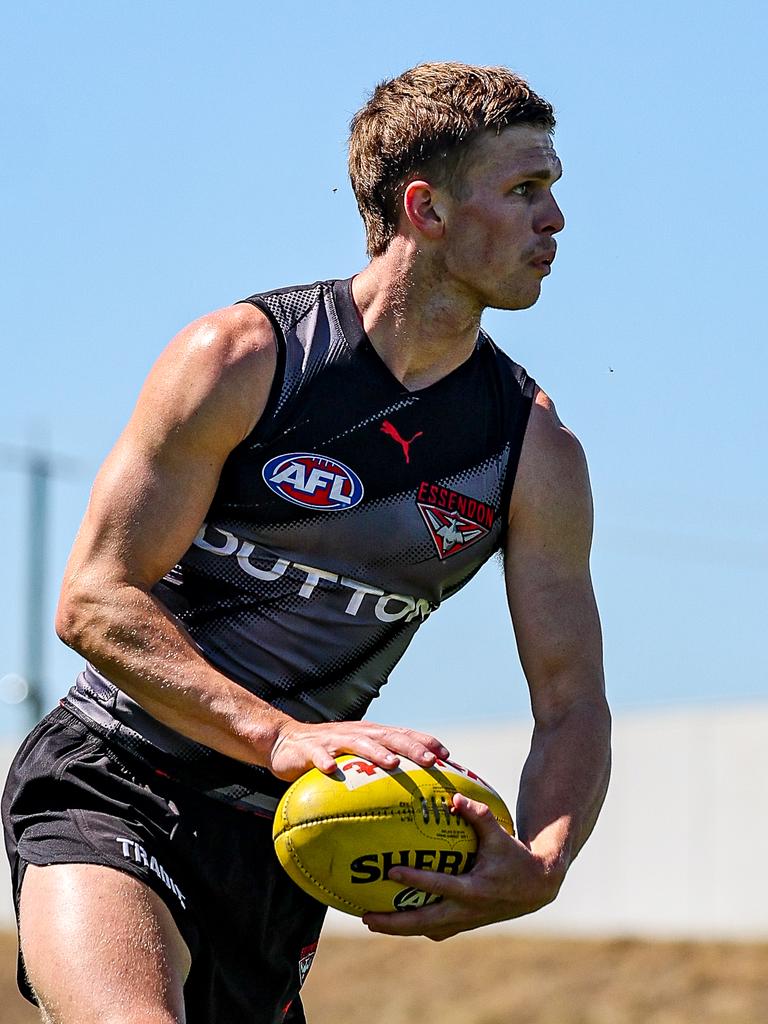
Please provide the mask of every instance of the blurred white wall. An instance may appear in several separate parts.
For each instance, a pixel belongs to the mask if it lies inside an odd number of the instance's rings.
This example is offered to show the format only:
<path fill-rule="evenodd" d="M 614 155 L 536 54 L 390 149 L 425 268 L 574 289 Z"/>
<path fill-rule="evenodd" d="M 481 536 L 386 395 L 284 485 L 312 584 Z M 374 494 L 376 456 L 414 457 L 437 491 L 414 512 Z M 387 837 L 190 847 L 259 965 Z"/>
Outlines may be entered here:
<path fill-rule="evenodd" d="M 768 702 L 750 704 L 691 707 L 619 714 L 615 721 L 613 779 L 605 807 L 593 836 L 573 866 L 557 901 L 537 914 L 503 926 L 522 932 L 538 932 L 708 938 L 708 937 L 768 939 Z M 528 723 L 512 722 L 466 728 L 453 723 L 438 730 L 456 760 L 477 771 L 500 791 L 513 809 L 520 771 L 528 749 L 530 730 Z M 0 922 L 10 923 L 12 916 L 7 869 L 3 866 Z M 332 912 L 327 927 L 334 930 L 362 929 L 358 920 Z M 13 750 L 8 744 L 0 748 L 0 770 L 4 778 Z"/>
<path fill-rule="evenodd" d="M 522 933 L 596 934 L 707 938 L 768 938 L 768 702 L 745 705 L 700 706 L 619 714 L 614 720 L 614 765 L 610 790 L 597 828 L 571 869 L 557 901 L 537 914 L 500 926 Z M 464 729 L 454 723 L 435 729 L 456 760 L 474 770 L 500 791 L 514 811 L 519 774 L 529 747 L 531 725 L 518 721 Z M 359 927 L 353 918 L 333 912 L 327 926 L 340 931 Z"/>

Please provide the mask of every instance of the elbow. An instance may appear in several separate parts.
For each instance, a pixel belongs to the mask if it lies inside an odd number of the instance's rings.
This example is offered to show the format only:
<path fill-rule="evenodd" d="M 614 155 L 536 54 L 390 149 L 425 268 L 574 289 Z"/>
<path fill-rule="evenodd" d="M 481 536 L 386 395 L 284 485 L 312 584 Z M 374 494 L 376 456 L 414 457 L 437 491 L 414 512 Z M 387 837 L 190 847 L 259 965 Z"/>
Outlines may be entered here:
<path fill-rule="evenodd" d="M 86 655 L 90 637 L 92 636 L 97 615 L 97 603 L 92 595 L 71 583 L 63 586 L 55 616 L 55 630 L 58 637 L 64 644 L 82 654 Z"/>
<path fill-rule="evenodd" d="M 54 624 L 56 633 L 60 640 L 69 647 L 76 649 L 78 638 L 82 633 L 82 617 L 79 610 L 77 601 L 70 596 L 62 594 L 57 607 Z"/>

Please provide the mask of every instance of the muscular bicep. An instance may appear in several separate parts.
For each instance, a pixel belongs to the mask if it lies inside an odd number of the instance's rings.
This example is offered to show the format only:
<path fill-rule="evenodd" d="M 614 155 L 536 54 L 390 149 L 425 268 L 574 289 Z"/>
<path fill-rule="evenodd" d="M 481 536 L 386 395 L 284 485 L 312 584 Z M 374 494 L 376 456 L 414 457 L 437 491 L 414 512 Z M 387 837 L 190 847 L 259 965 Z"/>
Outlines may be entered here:
<path fill-rule="evenodd" d="M 592 502 L 586 463 L 579 441 L 560 424 L 546 396 L 540 394 L 533 409 L 513 495 L 505 557 L 505 572 L 508 600 L 521 660 L 530 687 L 533 712 L 539 721 L 555 718 L 577 700 L 591 698 L 603 692 L 601 631 L 588 563 L 592 536 Z"/>
<path fill-rule="evenodd" d="M 69 563 L 65 585 L 94 587 L 115 581 L 147 588 L 165 574 L 189 547 L 211 503 L 224 461 L 233 448 L 248 435 L 266 403 L 275 368 L 274 340 L 267 319 L 254 307 L 233 307 L 203 318 L 181 332 L 169 345 L 149 375 L 130 420 L 99 473 Z"/>

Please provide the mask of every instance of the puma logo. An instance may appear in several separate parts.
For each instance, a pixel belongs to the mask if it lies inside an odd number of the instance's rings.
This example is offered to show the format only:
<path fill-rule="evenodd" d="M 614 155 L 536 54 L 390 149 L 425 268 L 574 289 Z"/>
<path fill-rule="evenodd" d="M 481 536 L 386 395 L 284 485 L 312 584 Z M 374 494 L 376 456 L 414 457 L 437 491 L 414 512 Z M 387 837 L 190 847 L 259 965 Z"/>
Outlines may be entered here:
<path fill-rule="evenodd" d="M 409 453 L 410 447 L 414 440 L 423 435 L 423 431 L 419 431 L 408 440 L 403 439 L 396 427 L 387 420 L 384 420 L 381 425 L 380 430 L 398 443 L 402 447 L 406 463 L 409 464 L 410 460 L 410 455 Z"/>

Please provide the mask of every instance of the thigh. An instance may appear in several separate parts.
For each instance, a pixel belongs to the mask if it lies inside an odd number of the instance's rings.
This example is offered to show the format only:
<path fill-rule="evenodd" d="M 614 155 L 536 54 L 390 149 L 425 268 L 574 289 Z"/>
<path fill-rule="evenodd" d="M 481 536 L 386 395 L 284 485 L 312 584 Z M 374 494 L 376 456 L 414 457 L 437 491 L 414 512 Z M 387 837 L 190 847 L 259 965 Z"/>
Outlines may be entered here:
<path fill-rule="evenodd" d="M 28 865 L 23 881 L 19 904 L 20 945 L 28 980 L 44 1013 L 57 1024 L 131 1024 L 144 1021 L 154 1024 L 184 1024 L 183 986 L 190 966 L 190 954 L 165 903 L 137 878 L 111 868 L 89 864 L 60 864 L 43 867 Z"/>
<path fill-rule="evenodd" d="M 197 909 L 201 915 L 199 947 L 195 952 L 186 990 L 187 1024 L 283 1024 L 304 1022 L 299 990 L 311 966 L 326 908 L 296 886 L 281 867 L 273 850 L 271 821 L 220 805 L 207 807 L 205 816 L 196 822 L 196 853 L 200 870 L 195 892 Z"/>
<path fill-rule="evenodd" d="M 303 1021 L 298 990 L 312 960 L 325 908 L 294 886 L 277 861 L 271 840 L 271 822 L 189 789 L 117 761 L 115 753 L 63 711 L 53 713 L 24 744 L 12 766 L 3 802 L 3 817 L 18 909 L 23 887 L 25 904 L 38 885 L 24 877 L 55 879 L 50 867 L 87 867 L 128 877 L 114 883 L 116 893 L 148 891 L 165 904 L 193 961 L 184 988 L 187 1024 L 275 1024 L 279 1021 Z M 103 957 L 121 964 L 131 952 L 118 919 L 114 924 L 119 941 L 111 947 L 112 924 L 103 924 L 98 914 L 81 926 L 87 938 L 93 930 Z M 43 943 L 27 926 L 40 929 L 38 900 L 33 900 L 33 916 L 24 915 L 24 947 L 31 961 L 27 968 L 43 990 L 47 953 L 36 956 Z M 134 942 L 151 946 L 165 915 L 161 911 L 140 927 L 141 900 L 131 899 Z M 54 945 L 63 936 L 64 918 L 54 924 Z M 22 973 L 18 981 L 23 994 L 32 997 Z M 65 894 L 56 892 L 56 905 L 66 909 Z M 121 895 L 109 910 L 120 918 Z M 62 878 L 76 879 L 69 871 Z M 94 972 L 100 963 L 93 957 Z"/>
<path fill-rule="evenodd" d="M 176 932 L 182 936 L 186 947 L 194 953 L 197 937 L 193 878 L 185 877 L 184 869 L 189 860 L 190 837 L 173 800 L 150 780 L 137 777 L 106 754 L 102 741 L 59 709 L 41 723 L 22 746 L 11 767 L 3 799 L 3 819 L 17 912 L 25 905 L 23 944 L 29 973 L 34 973 L 42 992 L 50 983 L 43 973 L 48 959 L 71 926 L 73 939 L 96 987 L 102 964 L 101 956 L 87 956 L 82 944 L 97 940 L 106 966 L 113 962 L 126 972 L 125 934 L 119 920 L 123 901 L 138 949 L 153 945 L 163 954 L 158 937 L 166 935 L 171 952 L 177 947 Z M 19 961 L 19 988 L 27 998 L 34 999 Z M 105 952 L 113 932 L 116 938 L 114 954 Z M 170 916 L 176 924 L 173 931 L 163 925 Z M 51 930 L 51 949 L 45 943 L 45 929 Z M 91 878 L 95 897 L 89 899 Z"/>

